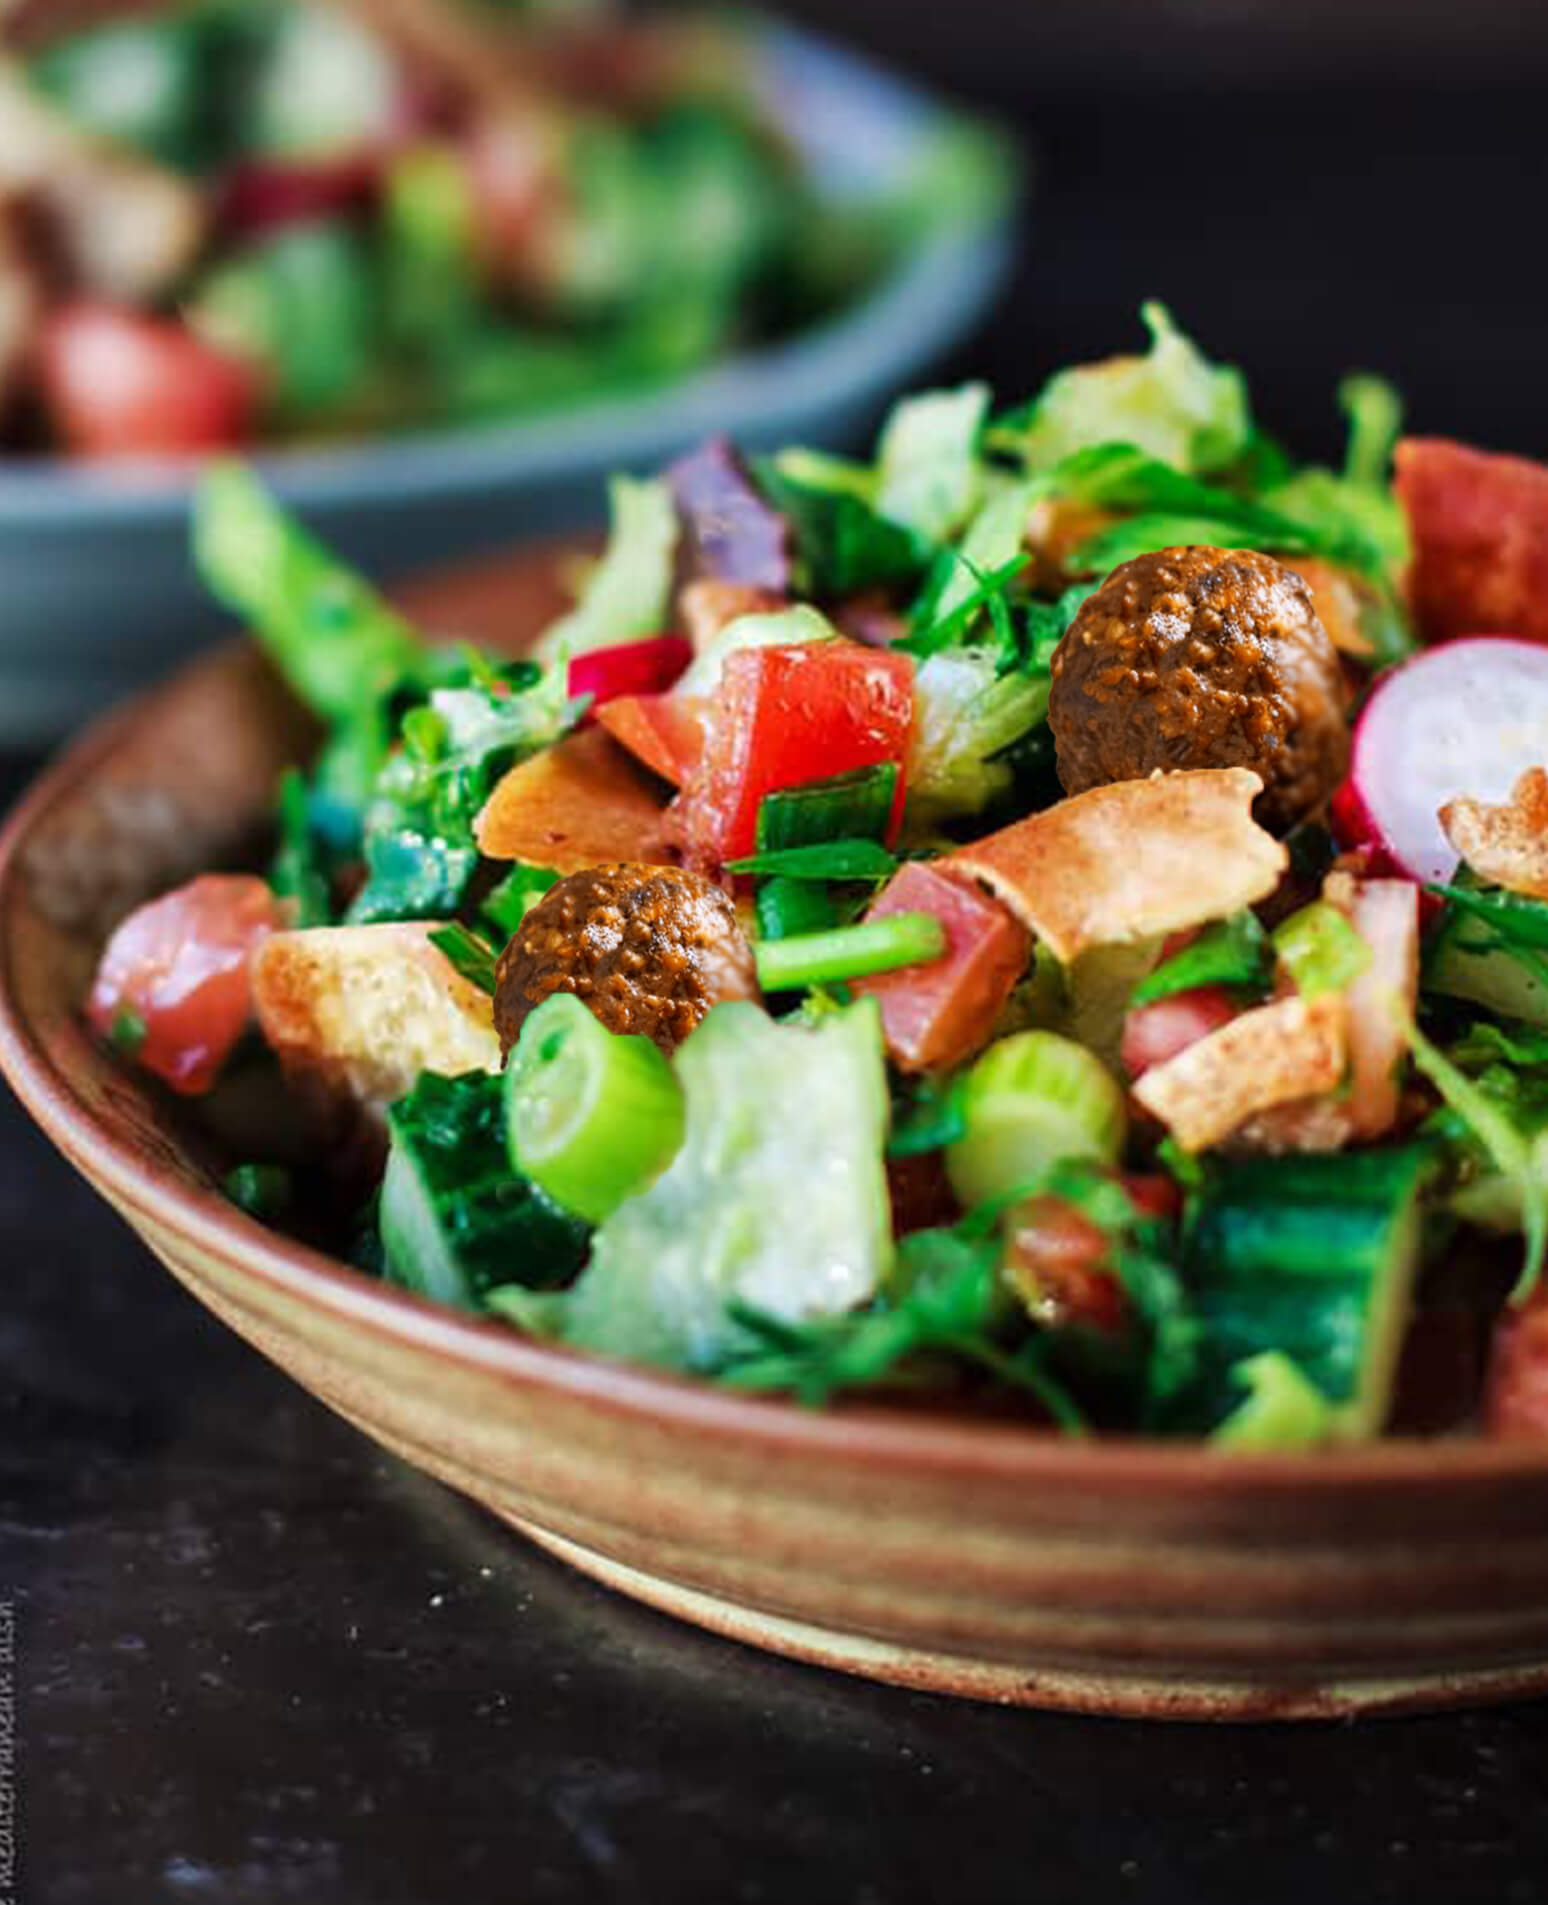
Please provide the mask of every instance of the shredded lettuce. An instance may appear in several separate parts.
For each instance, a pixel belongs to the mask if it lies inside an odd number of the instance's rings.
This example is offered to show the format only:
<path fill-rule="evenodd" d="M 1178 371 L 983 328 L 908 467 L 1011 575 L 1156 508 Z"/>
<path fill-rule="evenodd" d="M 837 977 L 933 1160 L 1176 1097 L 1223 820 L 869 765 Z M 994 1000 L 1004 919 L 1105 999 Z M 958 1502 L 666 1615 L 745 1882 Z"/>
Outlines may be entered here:
<path fill-rule="evenodd" d="M 684 1369 L 714 1370 L 753 1341 L 730 1307 L 738 1304 L 789 1325 L 846 1312 L 874 1295 L 891 1269 L 890 1221 L 882 1156 L 889 1110 L 878 1013 L 874 1001 L 864 1000 L 808 1026 L 776 1024 L 750 1003 L 718 1006 L 680 1049 L 675 1063 L 687 1099 L 684 1143 L 670 1167 L 647 1191 L 626 1201 L 595 1234 L 592 1259 L 554 1320 L 563 1340 L 604 1354 Z"/>
<path fill-rule="evenodd" d="M 864 480 L 857 468 L 806 452 L 794 465 L 790 457 L 754 459 L 753 472 L 760 491 L 789 524 L 797 556 L 797 579 L 803 593 L 832 597 L 913 581 L 928 567 L 933 546 L 915 530 L 880 513 L 869 493 L 874 479 Z"/>
<path fill-rule="evenodd" d="M 1506 1103 L 1459 1067 L 1410 1020 L 1406 1030 L 1414 1065 L 1428 1080 L 1495 1167 L 1509 1189 L 1513 1206 L 1519 1203 L 1520 1225 L 1525 1241 L 1523 1264 L 1511 1297 L 1514 1303 L 1524 1302 L 1538 1286 L 1548 1248 L 1548 1145 L 1542 1132 L 1532 1136 L 1519 1126 Z"/>
<path fill-rule="evenodd" d="M 963 527 L 978 500 L 983 479 L 977 450 L 989 404 L 990 393 L 986 384 L 971 383 L 957 389 L 930 392 L 905 399 L 895 407 L 883 431 L 879 450 L 876 507 L 880 514 L 933 542 L 943 542 Z"/>
<path fill-rule="evenodd" d="M 909 826 L 912 831 L 927 830 L 951 818 L 975 816 L 1012 786 L 1012 767 L 1000 756 L 1045 719 L 1050 687 L 1048 676 L 1001 672 L 993 649 L 945 648 L 921 662 L 915 677 L 914 723 L 907 774 Z"/>
<path fill-rule="evenodd" d="M 679 525 L 669 486 L 661 479 L 640 480 L 618 475 L 609 484 L 611 530 L 606 551 L 590 575 L 574 607 L 545 631 L 535 652 L 545 661 L 658 634 L 667 622 Z"/>
<path fill-rule="evenodd" d="M 224 606 L 245 619 L 297 695 L 324 720 L 343 725 L 355 723 L 405 684 L 427 684 L 433 675 L 428 649 L 414 629 L 368 583 L 283 512 L 248 468 L 227 462 L 210 468 L 196 490 L 193 527 L 195 560 L 204 583 Z"/>
<path fill-rule="evenodd" d="M 563 672 L 550 668 L 520 687 L 496 680 L 432 690 L 427 701 L 403 718 L 405 745 L 388 758 L 378 775 L 364 815 L 363 850 L 368 879 L 348 909 L 351 923 L 448 917 L 460 908 L 480 859 L 474 839 L 474 821 L 498 778 L 509 767 L 561 738 L 572 726 L 580 704 L 567 696 Z"/>
<path fill-rule="evenodd" d="M 1164 305 L 1147 302 L 1141 312 L 1152 342 L 1144 356 L 1123 356 L 1057 373 L 1030 406 L 996 423 L 995 441 L 1015 446 L 1030 471 L 1047 470 L 1074 451 L 1109 442 L 1128 443 L 1183 472 L 1203 473 L 1232 464 L 1248 447 L 1251 425 L 1245 381 L 1237 369 L 1212 364 L 1176 326 Z"/>

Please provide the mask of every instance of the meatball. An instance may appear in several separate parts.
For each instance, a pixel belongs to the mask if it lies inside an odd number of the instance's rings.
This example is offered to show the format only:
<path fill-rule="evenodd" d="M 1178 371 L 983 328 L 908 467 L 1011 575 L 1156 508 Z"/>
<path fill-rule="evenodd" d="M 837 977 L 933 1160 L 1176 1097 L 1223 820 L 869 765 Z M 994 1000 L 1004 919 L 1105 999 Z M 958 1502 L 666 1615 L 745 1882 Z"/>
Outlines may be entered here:
<path fill-rule="evenodd" d="M 563 990 L 580 997 L 611 1032 L 646 1035 L 669 1055 L 719 1002 L 759 997 L 753 955 L 730 900 L 720 888 L 693 872 L 661 865 L 614 863 L 576 872 L 558 882 L 526 916 L 498 961 L 494 1012 L 504 1051 L 509 1052 L 527 1015 L 550 994 Z"/>
<path fill-rule="evenodd" d="M 1273 559 L 1252 551 L 1200 546 L 1168 549 L 1139 557 L 1118 567 L 1081 607 L 1054 654 L 1049 715 L 1061 783 L 1068 794 L 1162 770 L 1246 766 L 1265 781 L 1254 812 L 1263 825 L 1283 831 L 1321 806 L 1345 774 L 1349 742 L 1341 668 L 1303 579 Z"/>

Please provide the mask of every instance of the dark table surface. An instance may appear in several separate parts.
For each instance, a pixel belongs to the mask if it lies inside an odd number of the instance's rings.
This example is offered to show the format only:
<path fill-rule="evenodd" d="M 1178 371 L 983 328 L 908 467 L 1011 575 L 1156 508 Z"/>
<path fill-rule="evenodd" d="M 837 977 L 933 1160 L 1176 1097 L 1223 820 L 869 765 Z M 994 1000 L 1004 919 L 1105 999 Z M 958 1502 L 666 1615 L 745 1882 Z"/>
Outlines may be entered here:
<path fill-rule="evenodd" d="M 598 1900 L 1103 1901 L 1530 1905 L 1548 1898 L 1548 1707 L 1296 1730 L 1167 1729 L 975 1708 L 821 1675 L 694 1634 L 580 1581 L 362 1440 L 201 1313 L 0 1096 L 0 1599 L 15 1611 L 20 1699 L 20 1897 L 32 1905 L 413 1905 Z M 1548 443 L 1536 192 L 1544 172 L 1539 110 L 1526 90 L 1478 90 L 1476 62 L 1393 87 L 1362 77 L 1308 94 L 1304 70 L 1195 85 L 1176 58 L 1148 92 L 1111 93 L 1087 73 L 1040 79 L 1026 31 L 1005 64 L 943 52 L 941 70 L 1039 132 L 1044 162 L 1023 271 L 1003 312 L 965 359 L 1015 394 L 1055 362 L 1131 339 L 1138 299 L 1160 294 L 1212 343 L 1250 366 L 1265 418 L 1308 450 L 1333 448 L 1332 381 L 1355 362 L 1389 369 L 1408 390 L 1419 425 L 1525 450 Z M 896 30 L 927 50 L 921 9 L 903 7 Z M 1194 9 L 1199 44 L 1232 10 Z M 27 764 L 6 764 L 0 800 L 13 793 Z M 854 10 L 880 36 L 884 9 Z"/>

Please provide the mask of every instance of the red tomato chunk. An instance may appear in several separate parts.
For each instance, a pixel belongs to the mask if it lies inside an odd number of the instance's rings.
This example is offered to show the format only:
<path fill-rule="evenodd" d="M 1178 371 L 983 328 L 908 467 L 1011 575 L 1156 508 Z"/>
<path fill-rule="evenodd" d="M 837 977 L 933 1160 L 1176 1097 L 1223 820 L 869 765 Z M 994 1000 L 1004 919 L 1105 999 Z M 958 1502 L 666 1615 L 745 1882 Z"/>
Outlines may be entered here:
<path fill-rule="evenodd" d="M 742 649 L 729 655 L 710 711 L 704 757 L 684 792 L 680 820 L 686 858 L 690 865 L 710 869 L 755 852 L 758 806 L 766 794 L 886 761 L 905 765 L 912 723 L 913 664 L 909 657 L 838 641 Z M 900 770 L 891 833 L 901 825 L 904 789 Z"/>
<path fill-rule="evenodd" d="M 64 307 L 50 320 L 41 339 L 39 365 L 46 408 L 57 431 L 70 448 L 86 456 L 181 455 L 237 445 L 250 438 L 256 425 L 261 384 L 251 366 L 210 346 L 175 321 L 152 318 L 108 305 L 84 303 Z"/>
<path fill-rule="evenodd" d="M 1237 1016 L 1239 1008 L 1228 991 L 1215 985 L 1186 990 L 1129 1011 L 1125 1021 L 1120 1046 L 1120 1061 L 1132 1080 L 1137 1080 L 1148 1070 L 1166 1062 Z"/>
<path fill-rule="evenodd" d="M 948 948 L 940 960 L 855 982 L 855 989 L 878 999 L 889 1056 L 904 1069 L 922 1070 L 959 1064 L 985 1044 L 1011 991 L 1027 965 L 1031 949 L 1029 932 L 1001 905 L 978 888 L 919 862 L 908 862 L 896 873 L 866 915 L 873 921 L 905 913 L 928 912 L 942 920 Z"/>
<path fill-rule="evenodd" d="M 88 1004 L 89 1021 L 100 1034 L 126 1044 L 131 1028 L 135 1041 L 130 1048 L 137 1062 L 180 1092 L 191 1095 L 207 1092 L 248 1024 L 251 1010 L 250 960 L 259 943 L 286 923 L 283 907 L 263 881 L 251 876 L 205 875 L 137 909 L 120 924 L 105 949 Z"/>

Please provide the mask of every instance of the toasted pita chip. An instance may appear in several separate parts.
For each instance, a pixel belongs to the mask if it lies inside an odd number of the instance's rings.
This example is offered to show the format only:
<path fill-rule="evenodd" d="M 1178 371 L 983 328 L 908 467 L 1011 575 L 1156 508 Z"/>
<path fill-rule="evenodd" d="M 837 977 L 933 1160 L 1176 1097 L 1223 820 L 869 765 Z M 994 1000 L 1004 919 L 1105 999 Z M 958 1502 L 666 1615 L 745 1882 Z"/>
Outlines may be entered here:
<path fill-rule="evenodd" d="M 599 864 L 622 861 L 670 864 L 677 858 L 668 844 L 664 820 L 665 800 L 651 780 L 607 733 L 595 726 L 577 733 L 510 770 L 496 786 L 474 827 L 480 850 L 491 858 L 527 862 L 566 874 Z"/>
<path fill-rule="evenodd" d="M 1066 965 L 1088 948 L 1129 942 L 1218 920 L 1270 894 L 1289 862 L 1285 848 L 1251 819 L 1251 804 L 1264 783 L 1249 769 L 1193 770 L 1110 784 L 1073 797 L 951 854 L 952 865 L 981 879 Z"/>
<path fill-rule="evenodd" d="M 1309 1000 L 1294 996 L 1248 1011 L 1143 1075 L 1132 1088 L 1135 1100 L 1165 1125 L 1184 1151 L 1199 1152 L 1231 1136 L 1259 1113 L 1333 1090 L 1343 1075 L 1347 1050 L 1345 1001 L 1339 994 Z"/>
<path fill-rule="evenodd" d="M 1456 798 L 1440 809 L 1439 819 L 1449 841 L 1470 868 L 1483 879 L 1513 892 L 1548 900 L 1548 771 L 1535 766 L 1518 777 L 1507 804 L 1493 805 L 1465 797 Z"/>
<path fill-rule="evenodd" d="M 502 1060 L 490 996 L 461 975 L 429 940 L 434 924 L 392 923 L 362 926 L 310 929 L 272 934 L 253 960 L 254 1007 L 262 1032 L 290 1077 L 377 1114 L 409 1091 L 423 1070 L 453 1076 L 469 1071 L 498 1071 Z"/>

